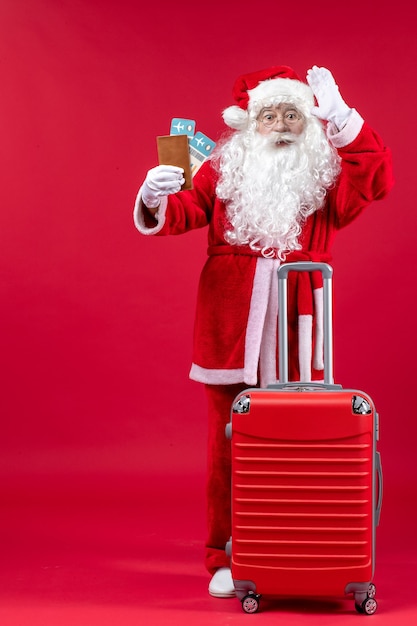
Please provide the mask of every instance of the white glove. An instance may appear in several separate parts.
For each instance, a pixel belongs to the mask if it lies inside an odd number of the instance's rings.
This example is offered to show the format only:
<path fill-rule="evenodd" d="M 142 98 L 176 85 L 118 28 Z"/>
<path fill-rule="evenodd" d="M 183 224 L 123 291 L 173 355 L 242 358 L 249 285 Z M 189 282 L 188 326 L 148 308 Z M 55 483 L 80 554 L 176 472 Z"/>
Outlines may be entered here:
<path fill-rule="evenodd" d="M 181 167 L 166 165 L 159 165 L 148 171 L 146 178 L 142 186 L 141 193 L 142 200 L 147 208 L 157 208 L 161 202 L 161 197 L 178 192 L 185 180 L 183 175 L 184 171 Z"/>
<path fill-rule="evenodd" d="M 349 116 L 352 110 L 344 101 L 339 92 L 339 88 L 329 70 L 323 67 L 313 66 L 307 73 L 307 81 L 311 88 L 317 100 L 318 106 L 313 107 L 311 112 L 319 118 L 333 122 L 340 131 L 346 123 Z"/>

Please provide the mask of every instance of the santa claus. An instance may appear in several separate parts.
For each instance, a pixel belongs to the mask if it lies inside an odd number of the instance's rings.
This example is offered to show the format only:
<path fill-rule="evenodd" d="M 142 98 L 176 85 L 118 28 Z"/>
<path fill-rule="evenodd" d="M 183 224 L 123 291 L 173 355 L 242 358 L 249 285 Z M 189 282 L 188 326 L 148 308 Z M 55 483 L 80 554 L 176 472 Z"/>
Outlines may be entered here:
<path fill-rule="evenodd" d="M 194 351 L 190 377 L 204 384 L 207 391 L 209 422 L 207 499 L 208 534 L 206 548 L 206 566 L 211 575 L 208 592 L 215 597 L 233 597 L 234 589 L 225 547 L 230 535 L 230 444 L 224 435 L 234 397 L 245 387 L 270 384 L 280 378 L 277 357 L 277 270 L 281 262 L 299 260 L 328 261 L 335 233 L 357 217 L 370 202 L 385 197 L 393 184 L 390 152 L 357 111 L 345 103 L 329 70 L 315 66 L 308 71 L 306 82 L 302 82 L 290 66 L 274 67 L 242 76 L 236 81 L 233 92 L 236 104 L 223 111 L 223 118 L 229 129 L 211 157 L 199 170 L 193 181 L 193 190 L 179 192 L 184 181 L 182 168 L 160 165 L 149 171 L 136 199 L 134 217 L 136 227 L 144 235 L 180 234 L 196 228 L 208 227 L 208 259 L 202 270 L 198 293 L 194 335 Z M 323 365 L 321 335 L 321 285 L 318 277 L 303 272 L 289 279 L 290 380 L 321 380 Z"/>

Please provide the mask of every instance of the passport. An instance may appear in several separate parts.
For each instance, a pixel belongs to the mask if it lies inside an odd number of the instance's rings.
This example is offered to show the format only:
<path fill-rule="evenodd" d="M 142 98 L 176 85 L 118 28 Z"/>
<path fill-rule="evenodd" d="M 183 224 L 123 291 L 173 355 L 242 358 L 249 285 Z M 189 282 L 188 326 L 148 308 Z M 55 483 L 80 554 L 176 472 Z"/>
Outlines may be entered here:
<path fill-rule="evenodd" d="M 189 144 L 188 136 L 185 134 L 180 134 L 178 135 L 172 135 L 156 136 L 159 165 L 171 165 L 183 168 L 185 181 L 180 190 L 193 189 L 190 159 Z"/>

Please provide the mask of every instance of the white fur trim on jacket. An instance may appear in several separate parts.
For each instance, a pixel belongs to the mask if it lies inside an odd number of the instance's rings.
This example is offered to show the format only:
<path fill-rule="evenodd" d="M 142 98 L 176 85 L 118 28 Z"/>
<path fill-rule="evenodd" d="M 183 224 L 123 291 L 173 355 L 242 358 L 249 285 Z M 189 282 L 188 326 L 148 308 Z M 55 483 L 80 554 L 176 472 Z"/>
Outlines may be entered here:
<path fill-rule="evenodd" d="M 348 145 L 354 141 L 361 131 L 364 121 L 356 109 L 352 109 L 349 117 L 344 127 L 340 131 L 333 123 L 329 123 L 327 129 L 327 134 L 328 138 L 336 148 L 342 148 Z"/>
<path fill-rule="evenodd" d="M 137 195 L 135 202 L 133 214 L 134 223 L 139 232 L 146 235 L 152 235 L 158 233 L 164 225 L 166 216 L 166 211 L 168 202 L 167 197 L 161 198 L 161 203 L 155 216 L 157 222 L 156 226 L 151 228 L 146 226 L 143 209 L 143 205 L 141 201 L 141 187 Z"/>
<path fill-rule="evenodd" d="M 278 307 L 277 288 L 277 270 L 280 264 L 279 260 L 258 257 L 256 267 L 246 331 L 243 368 L 224 370 L 204 368 L 196 364 L 191 364 L 190 379 L 209 384 L 232 384 L 244 382 L 249 385 L 255 385 L 258 381 L 258 365 L 261 365 L 261 386 L 276 382 L 276 324 Z"/>
<path fill-rule="evenodd" d="M 189 375 L 190 379 L 204 384 L 223 385 L 242 383 L 242 381 L 249 385 L 256 384 L 251 382 L 247 383 L 244 379 L 245 376 L 244 369 L 211 369 L 205 368 L 193 363 L 191 367 Z"/>
<path fill-rule="evenodd" d="M 265 386 L 271 382 L 276 381 L 276 337 L 277 293 L 277 272 L 280 262 L 272 259 L 258 258 L 256 268 L 253 285 L 251 302 L 246 330 L 245 349 L 245 383 L 256 384 L 258 377 L 258 363 L 261 367 L 261 385 Z M 271 318 L 276 319 L 274 324 Z M 260 363 L 261 354 L 262 358 Z"/>
<path fill-rule="evenodd" d="M 190 372 L 190 378 L 198 382 L 209 384 L 234 384 L 243 382 L 249 385 L 256 385 L 258 381 L 258 369 L 260 376 L 260 386 L 265 387 L 276 382 L 277 378 L 277 320 L 279 304 L 278 302 L 277 273 L 280 261 L 275 259 L 258 258 L 254 279 L 249 313 L 247 323 L 245 345 L 244 364 L 242 368 L 232 369 L 208 369 L 193 363 Z M 312 382 L 312 364 L 315 369 L 323 370 L 323 288 L 314 289 L 315 326 L 314 331 L 314 356 L 313 352 L 313 316 L 309 314 L 300 315 L 298 319 L 299 362 L 300 382 Z"/>
<path fill-rule="evenodd" d="M 300 315 L 298 319 L 298 330 L 299 352 L 300 381 L 305 382 L 311 382 L 312 340 L 312 315 Z"/>
<path fill-rule="evenodd" d="M 280 264 L 280 260 L 274 260 L 272 265 L 271 280 L 271 285 L 269 295 L 268 305 L 265 317 L 260 349 L 259 360 L 260 384 L 262 388 L 277 381 L 277 360 L 276 356 L 277 350 L 277 328 L 278 308 L 279 304 L 278 299 L 278 283 L 277 274 Z"/>
<path fill-rule="evenodd" d="M 324 355 L 323 316 L 324 315 L 323 308 L 323 288 L 318 288 L 313 291 L 315 315 L 315 344 L 313 358 L 313 367 L 317 370 L 324 370 Z"/>

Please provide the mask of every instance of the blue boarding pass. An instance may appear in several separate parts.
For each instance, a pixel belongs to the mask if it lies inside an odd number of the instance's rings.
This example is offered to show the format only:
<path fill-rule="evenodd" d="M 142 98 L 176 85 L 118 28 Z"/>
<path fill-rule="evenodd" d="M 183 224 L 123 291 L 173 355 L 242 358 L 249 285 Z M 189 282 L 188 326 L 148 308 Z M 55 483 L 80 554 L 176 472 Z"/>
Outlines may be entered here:
<path fill-rule="evenodd" d="M 188 135 L 191 171 L 193 177 L 212 151 L 217 144 L 200 131 L 195 134 L 196 121 L 189 119 L 176 117 L 171 120 L 170 135 Z"/>
<path fill-rule="evenodd" d="M 170 135 L 181 135 L 185 134 L 190 138 L 194 137 L 196 124 L 194 120 L 187 119 L 183 118 L 173 118 L 171 121 Z"/>
<path fill-rule="evenodd" d="M 192 177 L 193 177 L 204 162 L 212 152 L 216 144 L 216 143 L 201 132 L 197 132 L 189 141 L 190 160 Z"/>

